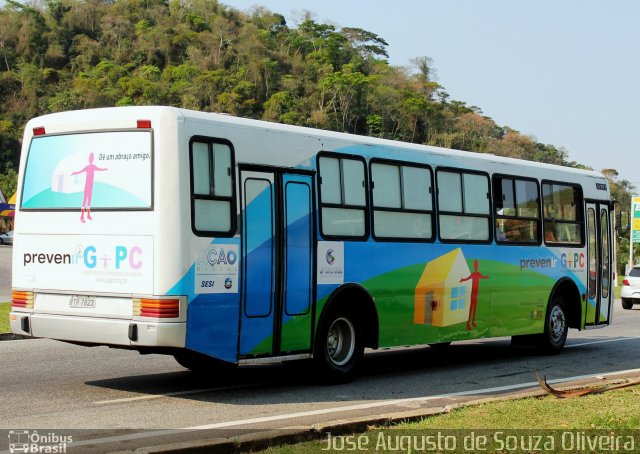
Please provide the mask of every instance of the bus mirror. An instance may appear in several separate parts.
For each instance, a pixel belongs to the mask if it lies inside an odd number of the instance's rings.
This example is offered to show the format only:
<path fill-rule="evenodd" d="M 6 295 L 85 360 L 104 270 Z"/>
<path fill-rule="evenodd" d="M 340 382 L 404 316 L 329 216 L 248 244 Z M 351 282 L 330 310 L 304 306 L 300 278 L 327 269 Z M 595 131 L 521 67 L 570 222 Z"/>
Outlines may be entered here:
<path fill-rule="evenodd" d="M 629 231 L 630 227 L 630 221 L 629 212 L 625 211 L 621 211 L 618 215 L 617 224 L 617 230 L 619 235 L 621 235 L 625 234 Z"/>

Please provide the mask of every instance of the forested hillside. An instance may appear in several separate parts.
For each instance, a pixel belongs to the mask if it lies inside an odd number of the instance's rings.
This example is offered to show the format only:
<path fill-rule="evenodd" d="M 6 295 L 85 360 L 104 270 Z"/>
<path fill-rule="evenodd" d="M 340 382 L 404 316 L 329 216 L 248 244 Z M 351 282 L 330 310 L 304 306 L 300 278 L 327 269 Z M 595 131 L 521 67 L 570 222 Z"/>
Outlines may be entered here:
<path fill-rule="evenodd" d="M 374 32 L 355 28 L 338 28 L 303 16 L 296 25 L 287 24 L 283 15 L 258 8 L 246 13 L 214 0 L 48 0 L 22 3 L 6 0 L 0 12 L 0 175 L 5 193 L 12 192 L 7 182 L 15 181 L 22 127 L 29 118 L 50 112 L 103 106 L 156 104 L 178 106 L 197 110 L 224 112 L 239 116 L 515 157 L 565 165 L 578 165 L 567 161 L 567 152 L 495 123 L 478 108 L 450 98 L 443 87 L 434 80 L 432 60 L 418 55 L 409 69 L 388 64 L 386 41 Z"/>

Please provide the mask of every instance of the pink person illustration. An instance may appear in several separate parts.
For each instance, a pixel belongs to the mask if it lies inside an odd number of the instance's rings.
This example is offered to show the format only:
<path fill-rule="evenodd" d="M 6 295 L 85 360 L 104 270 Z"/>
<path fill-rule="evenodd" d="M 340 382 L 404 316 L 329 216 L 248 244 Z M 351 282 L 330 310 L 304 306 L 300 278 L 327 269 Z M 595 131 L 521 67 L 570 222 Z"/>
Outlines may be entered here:
<path fill-rule="evenodd" d="M 80 220 L 83 224 L 85 221 L 84 216 L 86 211 L 88 220 L 92 220 L 90 209 L 91 202 L 94 183 L 94 175 L 95 171 L 105 171 L 109 169 L 105 168 L 100 168 L 93 164 L 94 158 L 94 154 L 92 151 L 89 156 L 89 164 L 81 170 L 72 173 L 71 176 L 85 172 L 86 174 L 84 193 L 81 209 L 81 216 Z"/>
<path fill-rule="evenodd" d="M 472 279 L 472 287 L 471 298 L 468 321 L 466 326 L 467 330 L 471 330 L 472 326 L 476 327 L 475 319 L 476 319 L 477 300 L 479 288 L 479 283 L 480 279 L 488 279 L 490 276 L 485 276 L 478 272 L 478 261 L 477 258 L 474 262 L 474 271 L 469 276 L 465 278 L 461 278 L 459 282 L 464 282 Z"/>

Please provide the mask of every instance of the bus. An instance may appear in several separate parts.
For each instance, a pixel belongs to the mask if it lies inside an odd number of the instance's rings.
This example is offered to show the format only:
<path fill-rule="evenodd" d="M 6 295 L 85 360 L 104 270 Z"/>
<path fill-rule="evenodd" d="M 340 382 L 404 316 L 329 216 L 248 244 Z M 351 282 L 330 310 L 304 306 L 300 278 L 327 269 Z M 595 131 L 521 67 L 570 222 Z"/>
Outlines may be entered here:
<path fill-rule="evenodd" d="M 569 330 L 604 327 L 612 321 L 612 209 L 607 179 L 600 173 L 521 160 L 161 106 L 104 108 L 56 113 L 32 119 L 26 126 L 20 162 L 13 257 L 11 328 L 14 334 L 59 340 L 87 346 L 100 345 L 173 355 L 186 369 L 201 370 L 223 366 L 311 359 L 327 377 L 342 378 L 351 376 L 366 349 L 416 345 L 445 346 L 457 341 L 508 336 L 552 354 L 562 350 Z"/>

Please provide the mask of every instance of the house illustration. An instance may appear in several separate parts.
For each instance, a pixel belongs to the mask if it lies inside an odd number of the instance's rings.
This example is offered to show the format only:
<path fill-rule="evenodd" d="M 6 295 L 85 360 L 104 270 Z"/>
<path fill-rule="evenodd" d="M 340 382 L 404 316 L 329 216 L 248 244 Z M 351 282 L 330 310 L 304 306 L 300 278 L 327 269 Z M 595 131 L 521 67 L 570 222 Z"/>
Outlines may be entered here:
<path fill-rule="evenodd" d="M 64 158 L 57 164 L 52 174 L 51 187 L 51 192 L 68 193 L 78 193 L 83 192 L 85 185 L 85 175 L 72 175 L 73 171 L 83 168 L 87 163 L 88 157 L 88 153 L 83 152 L 79 152 Z"/>
<path fill-rule="evenodd" d="M 470 281 L 460 282 L 461 279 L 470 275 L 470 271 L 461 248 L 458 248 L 427 263 L 415 290 L 414 309 L 414 324 L 425 324 L 442 327 L 467 322 L 469 314 L 469 302 L 472 290 L 472 285 Z"/>

